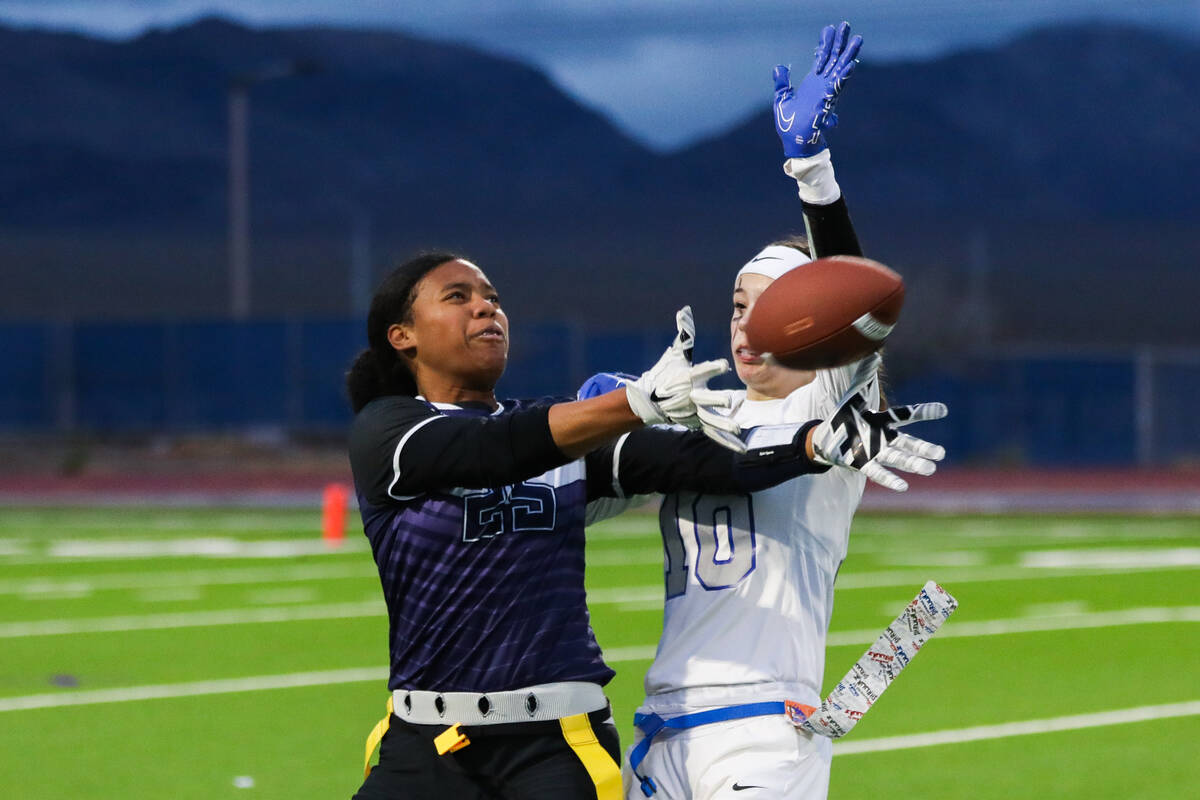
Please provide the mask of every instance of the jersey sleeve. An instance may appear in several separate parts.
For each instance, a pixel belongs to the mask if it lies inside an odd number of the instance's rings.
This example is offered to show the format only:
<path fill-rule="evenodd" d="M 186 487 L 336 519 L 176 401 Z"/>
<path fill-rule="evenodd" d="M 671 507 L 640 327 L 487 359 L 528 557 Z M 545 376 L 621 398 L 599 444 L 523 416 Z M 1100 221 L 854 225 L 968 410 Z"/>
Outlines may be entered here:
<path fill-rule="evenodd" d="M 837 255 L 863 256 L 863 253 L 850 217 L 844 196 L 827 205 L 819 205 L 803 201 L 803 212 L 808 240 L 814 259 Z"/>
<path fill-rule="evenodd" d="M 643 428 L 622 436 L 613 444 L 592 452 L 587 458 L 588 501 L 604 497 L 622 498 L 647 494 L 692 491 L 710 494 L 727 494 L 759 491 L 799 475 L 825 471 L 827 467 L 815 464 L 805 456 L 803 443 L 809 427 L 818 423 L 814 421 L 789 428 L 787 435 L 756 440 L 753 432 L 749 433 L 751 449 L 740 455 L 717 444 L 698 431 L 684 431 L 658 427 Z"/>
<path fill-rule="evenodd" d="M 489 488 L 520 482 L 572 461 L 559 450 L 551 437 L 548 419 L 548 404 L 490 417 L 444 416 L 416 398 L 393 396 L 375 400 L 357 414 L 351 428 L 349 452 L 356 488 L 373 504 L 403 501 L 432 490 L 455 488 Z"/>

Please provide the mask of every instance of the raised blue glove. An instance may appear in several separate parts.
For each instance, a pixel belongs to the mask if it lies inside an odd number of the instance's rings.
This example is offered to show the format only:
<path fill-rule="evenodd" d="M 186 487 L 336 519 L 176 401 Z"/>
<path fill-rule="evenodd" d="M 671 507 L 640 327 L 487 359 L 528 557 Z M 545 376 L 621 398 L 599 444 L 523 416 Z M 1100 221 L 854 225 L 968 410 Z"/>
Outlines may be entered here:
<path fill-rule="evenodd" d="M 835 31 L 834 25 L 826 26 L 822 31 L 812 68 L 796 88 L 791 87 L 789 67 L 781 65 L 774 68 L 775 93 L 774 106 L 775 124 L 786 158 L 802 158 L 815 155 L 828 147 L 823 132 L 836 126 L 838 117 L 832 112 L 845 81 L 853 71 L 862 41 L 861 35 L 850 36 L 849 22 L 842 22 Z"/>

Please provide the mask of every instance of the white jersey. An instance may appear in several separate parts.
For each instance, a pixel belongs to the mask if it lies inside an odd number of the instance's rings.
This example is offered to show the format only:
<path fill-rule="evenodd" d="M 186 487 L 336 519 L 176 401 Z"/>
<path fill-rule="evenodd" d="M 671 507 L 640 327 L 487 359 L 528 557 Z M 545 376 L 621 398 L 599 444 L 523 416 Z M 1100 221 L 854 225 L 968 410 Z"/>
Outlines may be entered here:
<path fill-rule="evenodd" d="M 669 715 L 700 707 L 789 699 L 819 707 L 826 634 L 832 613 L 834 580 L 847 552 L 850 524 L 864 489 L 865 477 L 855 471 L 836 467 L 821 474 L 803 475 L 764 491 L 738 496 L 699 495 L 685 492 L 664 497 L 659 521 L 664 539 L 666 592 L 663 629 L 654 662 L 645 678 L 645 709 Z M 742 397 L 731 413 L 743 429 L 752 428 L 750 446 L 768 445 L 772 437 L 788 441 L 803 422 L 829 416 L 849 386 L 854 365 L 818 372 L 815 380 L 780 400 L 754 401 Z M 871 405 L 878 407 L 878 380 L 872 380 L 865 391 Z"/>

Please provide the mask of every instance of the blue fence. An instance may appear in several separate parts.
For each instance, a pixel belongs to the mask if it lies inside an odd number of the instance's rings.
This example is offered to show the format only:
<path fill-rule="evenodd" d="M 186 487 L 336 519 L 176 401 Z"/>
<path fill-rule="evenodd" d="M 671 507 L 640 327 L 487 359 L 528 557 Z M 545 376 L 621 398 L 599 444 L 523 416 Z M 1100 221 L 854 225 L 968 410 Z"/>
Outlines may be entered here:
<path fill-rule="evenodd" d="M 0 324 L 0 429 L 13 432 L 93 431 L 107 433 L 223 431 L 272 426 L 298 432 L 338 431 L 350 420 L 341 380 L 347 365 L 364 341 L 361 321 L 304 319 L 234 323 L 222 321 L 155 323 Z M 954 367 L 896 370 L 911 377 L 896 381 L 889 392 L 896 403 L 941 399 L 952 408 L 948 419 L 926 425 L 922 435 L 945 444 L 954 461 L 1070 465 L 1169 464 L 1200 459 L 1200 420 L 1190 410 L 1200 392 L 1200 353 L 1145 353 L 1080 356 L 1015 355 L 960 358 Z M 642 368 L 655 360 L 670 337 L 663 330 L 591 331 L 568 324 L 522 325 L 500 391 L 505 396 L 568 395 L 588 375 L 602 370 Z M 725 333 L 713 330 L 700 341 L 723 342 Z"/>

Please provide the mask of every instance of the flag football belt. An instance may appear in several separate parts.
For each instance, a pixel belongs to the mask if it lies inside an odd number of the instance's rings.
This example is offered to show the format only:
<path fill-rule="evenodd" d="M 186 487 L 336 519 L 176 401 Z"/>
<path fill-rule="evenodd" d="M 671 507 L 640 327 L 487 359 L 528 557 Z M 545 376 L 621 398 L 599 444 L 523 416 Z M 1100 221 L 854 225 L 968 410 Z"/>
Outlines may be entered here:
<path fill-rule="evenodd" d="M 454 723 L 471 726 L 552 720 L 605 708 L 608 702 L 602 688 L 598 684 L 587 682 L 561 682 L 544 684 L 510 691 L 479 693 L 394 690 L 393 695 L 393 714 L 408 723 L 423 725 L 446 725 Z"/>
<path fill-rule="evenodd" d="M 376 725 L 367 738 L 364 761 L 364 776 L 370 776 L 370 757 L 389 728 L 392 715 L 414 725 L 447 725 L 446 729 L 435 737 L 433 744 L 439 756 L 455 752 L 471 744 L 463 726 L 498 726 L 516 723 L 557 722 L 568 745 L 580 760 L 596 787 L 599 800 L 621 800 L 621 769 L 599 742 L 589 717 L 599 711 L 609 714 L 608 701 L 600 685 L 584 682 L 562 682 L 538 685 L 508 692 L 474 693 L 447 693 L 395 690 L 387 703 L 387 715 Z"/>
<path fill-rule="evenodd" d="M 634 717 L 634 724 L 643 733 L 643 739 L 630 751 L 629 758 L 631 770 L 640 783 L 644 796 L 651 797 L 658 789 L 652 778 L 639 774 L 638 769 L 647 754 L 655 736 L 665 729 L 683 730 L 713 723 L 759 716 L 786 714 L 794 724 L 811 714 L 815 708 L 792 701 L 766 701 L 762 702 L 728 706 L 666 718 L 654 713 L 645 714 L 637 713 Z"/>

